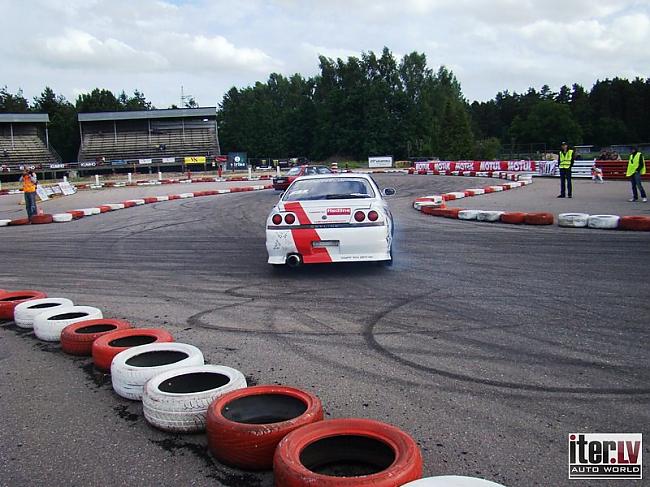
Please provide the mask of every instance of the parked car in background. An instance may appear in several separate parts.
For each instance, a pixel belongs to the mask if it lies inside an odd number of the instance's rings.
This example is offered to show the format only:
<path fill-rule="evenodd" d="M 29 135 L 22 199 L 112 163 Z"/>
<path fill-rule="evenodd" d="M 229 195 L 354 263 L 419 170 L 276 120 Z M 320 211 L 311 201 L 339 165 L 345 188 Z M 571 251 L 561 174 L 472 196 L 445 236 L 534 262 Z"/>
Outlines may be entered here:
<path fill-rule="evenodd" d="M 297 166 L 292 168 L 284 175 L 273 178 L 273 186 L 276 191 L 285 191 L 293 181 L 302 176 L 308 176 L 322 174 L 332 174 L 332 172 L 327 166 L 311 166 L 306 165 L 302 166 Z"/>

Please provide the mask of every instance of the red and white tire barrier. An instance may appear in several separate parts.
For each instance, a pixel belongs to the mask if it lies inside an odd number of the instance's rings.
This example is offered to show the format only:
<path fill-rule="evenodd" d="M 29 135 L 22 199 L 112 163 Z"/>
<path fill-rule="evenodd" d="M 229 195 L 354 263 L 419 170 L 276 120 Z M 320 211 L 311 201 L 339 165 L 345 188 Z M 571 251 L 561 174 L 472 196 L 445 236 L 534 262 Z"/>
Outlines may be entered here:
<path fill-rule="evenodd" d="M 88 306 L 66 306 L 42 312 L 34 318 L 33 326 L 34 332 L 36 337 L 43 341 L 56 342 L 60 341 L 61 333 L 65 327 L 76 322 L 94 319 L 99 319 L 103 317 L 102 311 L 97 308 Z"/>
<path fill-rule="evenodd" d="M 155 329 L 134 328 L 130 329 L 115 331 L 101 336 L 94 341 L 92 347 L 92 356 L 96 368 L 103 371 L 110 371 L 112 361 L 117 354 L 132 347 L 159 342 L 173 342 L 174 338 L 170 333 L 162 329 Z"/>
<path fill-rule="evenodd" d="M 115 204 L 107 204 L 96 207 L 72 210 L 52 215 L 46 214 L 33 217 L 31 223 L 35 224 L 64 223 L 83 218 L 106 213 L 113 211 L 177 199 L 184 199 L 205 196 L 210 196 L 240 192 L 255 191 L 273 189 L 272 185 L 254 185 L 245 187 L 235 187 L 228 189 L 214 190 L 191 193 L 184 193 L 177 195 L 173 195 L 150 197 L 138 199 L 125 200 L 124 202 Z M 28 218 L 24 218 L 11 220 L 6 219 L 0 220 L 0 227 L 7 226 L 18 226 L 31 224 Z"/>
<path fill-rule="evenodd" d="M 226 464 L 249 470 L 259 470 L 271 468 L 277 445 L 287 434 L 316 422 L 321 422 L 324 416 L 321 402 L 314 394 L 291 387 L 264 385 L 234 391 L 217 398 L 208 408 L 206 428 L 209 448 L 215 458 Z M 289 486 L 276 479 L 276 485 Z"/>
<path fill-rule="evenodd" d="M 396 427 L 377 421 L 366 419 L 334 419 L 315 423 L 298 429 L 287 435 L 280 443 L 275 453 L 273 466 L 276 484 L 285 487 L 366 487 L 396 487 L 421 478 L 423 469 L 421 452 L 416 443 L 410 436 Z"/>
<path fill-rule="evenodd" d="M 30 300 L 47 298 L 47 294 L 33 290 L 20 290 L 18 291 L 8 291 L 0 295 L 0 320 L 13 320 L 15 307 L 22 303 Z"/>
<path fill-rule="evenodd" d="M 119 396 L 132 400 L 141 400 L 145 383 L 152 378 L 161 373 L 185 367 L 204 365 L 204 357 L 202 353 L 197 347 L 183 343 L 171 342 L 173 343 L 156 343 L 133 347 L 119 353 L 113 358 L 110 371 L 113 389 Z"/>
<path fill-rule="evenodd" d="M 21 328 L 29 329 L 33 328 L 34 319 L 40 314 L 44 312 L 59 309 L 62 307 L 69 307 L 75 305 L 71 300 L 64 298 L 44 298 L 30 300 L 17 305 L 14 309 L 14 321 L 17 326 Z"/>
<path fill-rule="evenodd" d="M 123 320 L 109 319 L 98 319 L 81 321 L 67 326 L 63 330 L 61 334 L 61 345 L 62 351 L 68 354 L 80 356 L 90 356 L 92 353 L 92 345 L 95 340 L 104 335 L 113 332 L 132 328 L 131 324 Z"/>
<path fill-rule="evenodd" d="M 171 370 L 157 375 L 145 384 L 142 398 L 143 414 L 148 423 L 161 430 L 176 433 L 200 432 L 205 430 L 207 411 L 211 403 L 217 398 L 229 392 L 247 387 L 247 383 L 243 374 L 239 371 L 229 367 L 217 365 L 203 365 Z"/>

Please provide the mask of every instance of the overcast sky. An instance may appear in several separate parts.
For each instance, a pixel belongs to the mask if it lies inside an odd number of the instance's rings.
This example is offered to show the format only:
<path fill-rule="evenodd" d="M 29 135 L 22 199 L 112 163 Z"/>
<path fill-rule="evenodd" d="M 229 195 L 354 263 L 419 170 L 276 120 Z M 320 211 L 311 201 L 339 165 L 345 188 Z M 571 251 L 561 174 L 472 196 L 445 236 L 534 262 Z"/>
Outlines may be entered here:
<path fill-rule="evenodd" d="M 12 93 L 21 87 L 30 99 L 47 85 L 72 100 L 80 93 L 99 86 L 118 92 L 139 89 L 160 109 L 179 102 L 181 86 L 203 106 L 217 105 L 228 88 L 266 80 L 270 72 L 316 74 L 319 54 L 334 57 L 345 57 L 388 46 L 398 57 L 413 50 L 426 53 L 431 68 L 445 64 L 454 71 L 468 100 L 488 100 L 501 90 L 522 91 L 548 83 L 554 91 L 564 84 L 580 83 L 588 87 L 604 77 L 650 77 L 650 0 L 639 1 L 585 0 L 371 0 L 267 0 L 23 0 L 0 0 L 0 86 L 6 84 Z"/>

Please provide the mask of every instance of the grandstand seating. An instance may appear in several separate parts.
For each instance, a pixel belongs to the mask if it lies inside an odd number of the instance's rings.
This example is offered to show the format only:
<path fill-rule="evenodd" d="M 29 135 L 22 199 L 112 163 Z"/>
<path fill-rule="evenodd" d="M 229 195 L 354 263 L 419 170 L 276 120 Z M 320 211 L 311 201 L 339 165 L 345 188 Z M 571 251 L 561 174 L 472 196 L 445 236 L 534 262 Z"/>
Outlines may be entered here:
<path fill-rule="evenodd" d="M 216 132 L 214 125 L 190 120 L 185 123 L 184 129 L 179 121 L 154 121 L 151 126 L 151 132 L 146 128 L 138 127 L 133 124 L 122 123 L 117 125 L 115 130 L 111 127 L 104 125 L 89 126 L 84 129 L 83 142 L 79 154 L 79 161 L 93 161 L 103 158 L 108 162 L 114 160 L 134 160 L 144 158 L 154 158 L 217 155 L 218 151 Z"/>
<path fill-rule="evenodd" d="M 11 137 L 3 133 L 0 133 L 0 165 L 11 166 L 16 166 L 24 164 L 37 166 L 42 165 L 47 165 L 60 162 L 60 157 L 53 150 L 49 149 L 37 133 L 30 133 L 14 134 L 13 139 L 13 147 Z"/>

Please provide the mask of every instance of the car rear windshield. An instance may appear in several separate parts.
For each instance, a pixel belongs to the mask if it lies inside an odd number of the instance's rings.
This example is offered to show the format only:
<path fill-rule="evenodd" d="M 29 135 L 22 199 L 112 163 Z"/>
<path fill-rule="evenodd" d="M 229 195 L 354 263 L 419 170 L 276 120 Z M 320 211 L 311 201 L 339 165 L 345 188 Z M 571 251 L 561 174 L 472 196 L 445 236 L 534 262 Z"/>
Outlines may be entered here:
<path fill-rule="evenodd" d="M 371 185 L 367 180 L 346 178 L 345 179 L 337 178 L 309 179 L 302 180 L 302 178 L 295 181 L 283 198 L 284 201 L 328 200 L 366 198 L 371 198 L 375 197 L 375 193 Z"/>
<path fill-rule="evenodd" d="M 301 170 L 301 168 L 299 167 L 294 167 L 290 169 L 287 174 L 289 176 L 299 175 Z"/>

